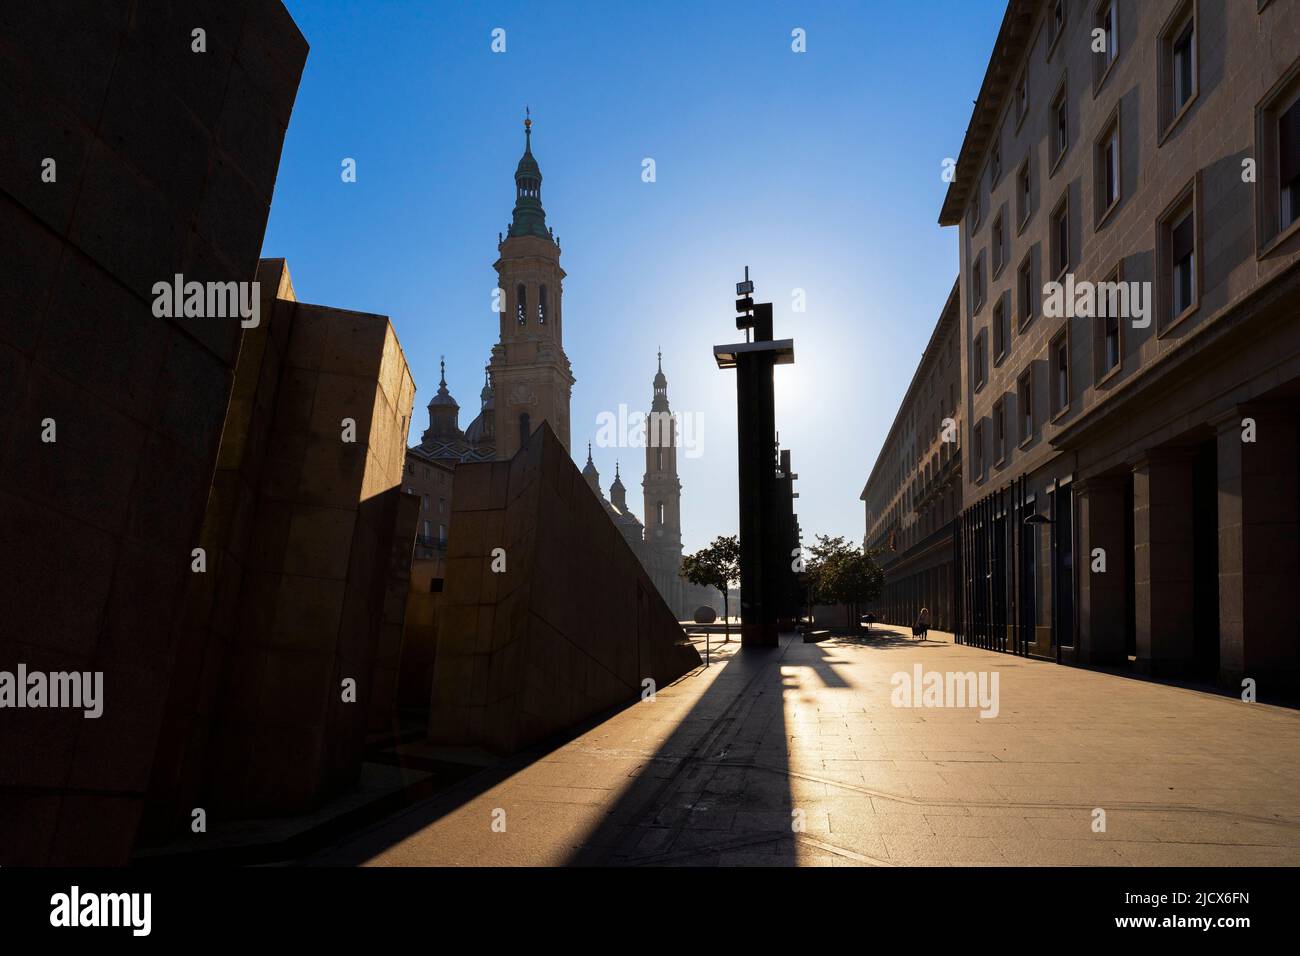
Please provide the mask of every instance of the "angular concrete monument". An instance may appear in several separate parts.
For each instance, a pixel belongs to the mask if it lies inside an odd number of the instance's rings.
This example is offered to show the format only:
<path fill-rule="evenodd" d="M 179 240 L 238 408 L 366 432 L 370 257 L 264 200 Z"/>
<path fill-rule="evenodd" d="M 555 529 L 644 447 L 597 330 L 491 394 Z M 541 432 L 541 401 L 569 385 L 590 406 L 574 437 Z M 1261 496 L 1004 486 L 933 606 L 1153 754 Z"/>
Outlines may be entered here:
<path fill-rule="evenodd" d="M 415 384 L 388 318 L 297 302 L 284 260 L 263 260 L 259 269 L 265 324 L 246 333 L 204 531 L 214 562 L 211 593 L 186 592 L 190 623 L 177 640 L 178 656 L 168 708 L 167 732 L 156 763 L 149 809 L 167 822 L 193 804 L 228 816 L 302 811 L 357 779 L 368 726 L 394 705 L 396 666 L 416 519 L 415 500 L 403 501 L 400 486 Z"/>
<path fill-rule="evenodd" d="M 639 699 L 648 679 L 660 688 L 702 663 L 668 606 L 551 429 L 543 423 L 510 461 L 463 464 L 456 469 L 445 586 L 439 616 L 429 733 L 434 743 L 482 748 L 501 755 L 516 752 L 614 706 Z"/>
<path fill-rule="evenodd" d="M 132 851 L 165 712 L 181 608 L 212 482 L 241 336 L 239 316 L 159 316 L 153 286 L 182 274 L 186 282 L 253 282 L 285 134 L 307 52 L 307 44 L 279 0 L 203 4 L 206 52 L 193 52 L 194 17 L 177 4 L 115 0 L 7 0 L 0 7 L 0 228 L 6 240 L 0 267 L 0 602 L 0 668 L 103 674 L 102 716 L 91 719 L 72 709 L 4 710 L 0 728 L 0 863 L 123 863 Z"/>

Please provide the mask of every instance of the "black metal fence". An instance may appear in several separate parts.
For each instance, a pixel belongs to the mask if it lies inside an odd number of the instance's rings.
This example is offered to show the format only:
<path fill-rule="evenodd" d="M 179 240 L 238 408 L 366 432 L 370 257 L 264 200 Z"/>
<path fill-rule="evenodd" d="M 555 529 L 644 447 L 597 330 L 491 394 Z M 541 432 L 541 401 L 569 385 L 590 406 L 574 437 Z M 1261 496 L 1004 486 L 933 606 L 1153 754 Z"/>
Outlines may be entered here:
<path fill-rule="evenodd" d="M 1034 640 L 1036 624 L 1038 526 L 1025 524 L 1024 519 L 1035 512 L 1025 477 L 1018 478 L 993 491 L 956 518 L 953 531 L 955 612 L 954 636 L 957 643 L 1026 656 Z"/>

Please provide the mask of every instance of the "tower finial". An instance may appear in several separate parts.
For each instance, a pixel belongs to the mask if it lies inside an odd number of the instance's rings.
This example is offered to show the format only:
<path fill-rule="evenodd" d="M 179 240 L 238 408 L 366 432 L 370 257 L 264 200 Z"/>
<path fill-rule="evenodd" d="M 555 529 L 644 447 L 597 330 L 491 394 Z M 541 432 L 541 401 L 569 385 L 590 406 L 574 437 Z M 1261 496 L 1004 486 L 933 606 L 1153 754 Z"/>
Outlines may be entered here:
<path fill-rule="evenodd" d="M 593 464 L 592 460 L 591 445 L 590 441 L 586 444 L 588 444 L 588 457 L 587 464 Z"/>
<path fill-rule="evenodd" d="M 440 384 L 445 386 L 445 355 L 440 356 Z"/>
<path fill-rule="evenodd" d="M 660 345 L 658 353 L 658 371 L 662 372 L 662 350 Z"/>

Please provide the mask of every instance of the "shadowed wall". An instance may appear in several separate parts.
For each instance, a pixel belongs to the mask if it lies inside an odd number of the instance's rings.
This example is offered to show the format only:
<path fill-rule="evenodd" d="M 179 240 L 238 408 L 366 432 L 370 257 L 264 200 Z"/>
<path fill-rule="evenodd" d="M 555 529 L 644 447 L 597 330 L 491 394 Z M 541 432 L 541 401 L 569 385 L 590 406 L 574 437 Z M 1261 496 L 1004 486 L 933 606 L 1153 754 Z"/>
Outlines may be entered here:
<path fill-rule="evenodd" d="M 429 735 L 435 743 L 480 747 L 502 754 L 514 752 L 616 705 L 638 699 L 648 677 L 660 688 L 701 663 L 667 605 L 548 425 L 541 426 L 512 460 L 459 465 L 455 475 L 446 580 L 439 617 Z M 504 549 L 505 571 L 493 572 L 494 550 Z"/>

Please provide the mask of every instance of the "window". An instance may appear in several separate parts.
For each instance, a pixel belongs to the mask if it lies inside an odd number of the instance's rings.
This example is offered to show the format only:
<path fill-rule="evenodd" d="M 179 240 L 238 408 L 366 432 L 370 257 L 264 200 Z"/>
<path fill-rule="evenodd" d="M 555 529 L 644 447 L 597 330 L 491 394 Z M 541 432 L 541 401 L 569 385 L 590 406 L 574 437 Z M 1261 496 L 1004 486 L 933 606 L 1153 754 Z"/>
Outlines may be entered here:
<path fill-rule="evenodd" d="M 661 501 L 657 503 L 656 510 L 656 525 L 661 527 L 664 523 L 665 510 L 664 503 Z"/>
<path fill-rule="evenodd" d="M 409 462 L 407 464 L 407 476 L 414 476 L 415 467 L 413 463 Z"/>
<path fill-rule="evenodd" d="M 1053 171 L 1060 162 L 1068 149 L 1069 143 L 1067 90 L 1064 78 L 1051 103 L 1052 129 L 1052 145 Z"/>
<path fill-rule="evenodd" d="M 1100 89 L 1119 53 L 1119 43 L 1116 0 L 1101 0 L 1095 9 L 1093 27 L 1092 48 L 1094 55 L 1094 92 Z M 1096 34 L 1098 30 L 1102 31 L 1100 37 Z M 1101 49 L 1097 49 L 1099 40 Z"/>
<path fill-rule="evenodd" d="M 980 184 L 977 183 L 970 201 L 970 209 L 968 217 L 968 234 L 972 235 L 979 227 L 982 215 L 980 193 Z"/>
<path fill-rule="evenodd" d="M 1068 410 L 1070 403 L 1070 382 L 1069 329 L 1068 324 L 1054 338 L 1049 348 L 1049 363 L 1052 389 L 1051 400 L 1051 408 L 1053 419 Z"/>
<path fill-rule="evenodd" d="M 426 494 L 422 494 L 422 510 L 426 511 L 429 510 L 429 496 Z"/>
<path fill-rule="evenodd" d="M 1069 222 L 1069 199 L 1068 188 L 1066 193 L 1053 211 L 1051 218 L 1050 246 L 1051 264 L 1054 277 L 1059 281 L 1070 265 Z"/>
<path fill-rule="evenodd" d="M 1035 315 L 1036 286 L 1033 274 L 1033 253 L 1032 248 L 1025 256 L 1018 269 L 1017 278 L 1018 308 L 1018 326 L 1022 330 L 1028 325 Z"/>
<path fill-rule="evenodd" d="M 971 295 L 973 310 L 977 311 L 982 307 L 984 300 L 983 257 L 983 251 L 974 260 L 971 272 Z"/>
<path fill-rule="evenodd" d="M 1188 210 L 1172 227 L 1173 289 L 1174 316 L 1178 316 L 1192 305 L 1196 293 L 1195 282 L 1195 238 L 1194 217 L 1192 211 Z"/>
<path fill-rule="evenodd" d="M 432 542 L 432 535 L 431 522 L 427 520 L 421 522 L 423 543 L 428 544 Z"/>
<path fill-rule="evenodd" d="M 1199 191 L 1199 174 L 1182 191 L 1166 210 L 1158 222 L 1157 244 L 1157 261 L 1159 270 L 1161 303 L 1159 307 L 1162 332 L 1193 312 L 1197 307 L 1199 295 L 1199 228 L 1197 196 Z"/>
<path fill-rule="evenodd" d="M 1000 211 L 993 222 L 992 231 L 993 276 L 995 280 L 1005 266 L 1006 254 L 1006 238 L 1004 226 L 1004 214 Z"/>
<path fill-rule="evenodd" d="M 1031 180 L 1030 159 L 1026 157 L 1017 174 L 1017 205 L 1018 227 L 1022 231 L 1029 218 L 1032 208 Z"/>
<path fill-rule="evenodd" d="M 1195 90 L 1196 73 L 1195 68 L 1194 24 L 1189 22 L 1182 30 L 1174 42 L 1173 53 L 1173 69 L 1174 105 L 1175 110 L 1179 110 L 1189 102 Z"/>
<path fill-rule="evenodd" d="M 1015 93 L 1015 100 L 1017 127 L 1027 113 L 1029 103 L 1027 79 L 1027 68 L 1022 71 L 1016 84 Z"/>
<path fill-rule="evenodd" d="M 1095 194 L 1097 198 L 1096 220 L 1098 227 L 1117 205 L 1121 196 L 1120 137 L 1119 107 L 1117 106 L 1096 143 L 1094 159 L 1095 179 Z"/>
<path fill-rule="evenodd" d="M 548 301 L 547 286 L 543 284 L 539 289 L 538 314 L 538 320 L 539 324 L 546 324 L 547 320 Z"/>
<path fill-rule="evenodd" d="M 1049 59 L 1064 30 L 1066 15 L 1065 0 L 1052 0 L 1051 12 L 1049 23 L 1049 39 L 1048 56 Z"/>
<path fill-rule="evenodd" d="M 973 452 L 973 478 L 976 483 L 983 481 L 985 476 L 984 437 L 984 426 L 981 421 L 974 426 L 972 438 Z"/>
<path fill-rule="evenodd" d="M 1278 120 L 1278 162 L 1280 189 L 1279 204 L 1279 223 L 1283 230 L 1300 220 L 1300 97 L 1296 97 Z"/>
<path fill-rule="evenodd" d="M 1172 14 L 1159 34 L 1158 46 L 1159 110 L 1160 143 L 1169 135 L 1195 98 L 1198 86 L 1198 66 L 1196 16 L 1196 0 L 1185 0 Z"/>
<path fill-rule="evenodd" d="M 1095 330 L 1094 351 L 1095 380 L 1100 383 L 1120 367 L 1122 355 L 1122 321 L 1127 310 L 1128 297 L 1119 284 L 1123 282 L 1122 260 L 1102 282 L 1097 293 L 1098 316 L 1093 325 Z M 1112 295 L 1110 290 L 1116 290 Z"/>
<path fill-rule="evenodd" d="M 526 289 L 523 284 L 518 284 L 516 292 L 516 298 L 517 306 L 516 311 L 517 323 L 521 326 L 526 325 L 527 305 L 527 298 Z"/>
<path fill-rule="evenodd" d="M 995 365 L 999 364 L 1006 354 L 1009 344 L 1009 323 L 1007 312 L 1005 295 L 1000 295 L 994 305 L 992 313 L 993 347 Z"/>
<path fill-rule="evenodd" d="M 439 514 L 446 514 L 446 497 L 440 497 L 439 500 L 438 510 Z"/>
<path fill-rule="evenodd" d="M 1035 427 L 1033 401 L 1032 365 L 1019 376 L 1017 383 L 1017 407 L 1020 420 L 1020 444 L 1026 444 L 1033 436 Z"/>
<path fill-rule="evenodd" d="M 1256 217 L 1259 231 L 1258 246 L 1262 255 L 1300 224 L 1300 57 L 1289 70 L 1273 88 L 1256 111 L 1256 154 L 1259 158 L 1256 192 Z"/>
<path fill-rule="evenodd" d="M 987 377 L 987 358 L 986 354 L 987 344 L 986 330 L 982 330 L 975 336 L 972 358 L 972 378 L 974 385 L 974 390 L 978 391 L 985 385 Z"/>
<path fill-rule="evenodd" d="M 1000 137 L 1000 129 L 997 134 L 991 150 L 990 167 L 990 182 L 991 188 L 997 184 L 1001 179 L 1002 171 Z"/>
<path fill-rule="evenodd" d="M 1002 397 L 993 404 L 992 412 L 993 432 L 992 436 L 993 444 L 993 452 L 992 457 L 995 464 L 1000 464 L 1006 460 L 1006 432 L 1005 401 Z"/>
<path fill-rule="evenodd" d="M 447 542 L 447 533 L 445 524 L 438 524 L 438 542 L 440 546 L 445 546 Z"/>

